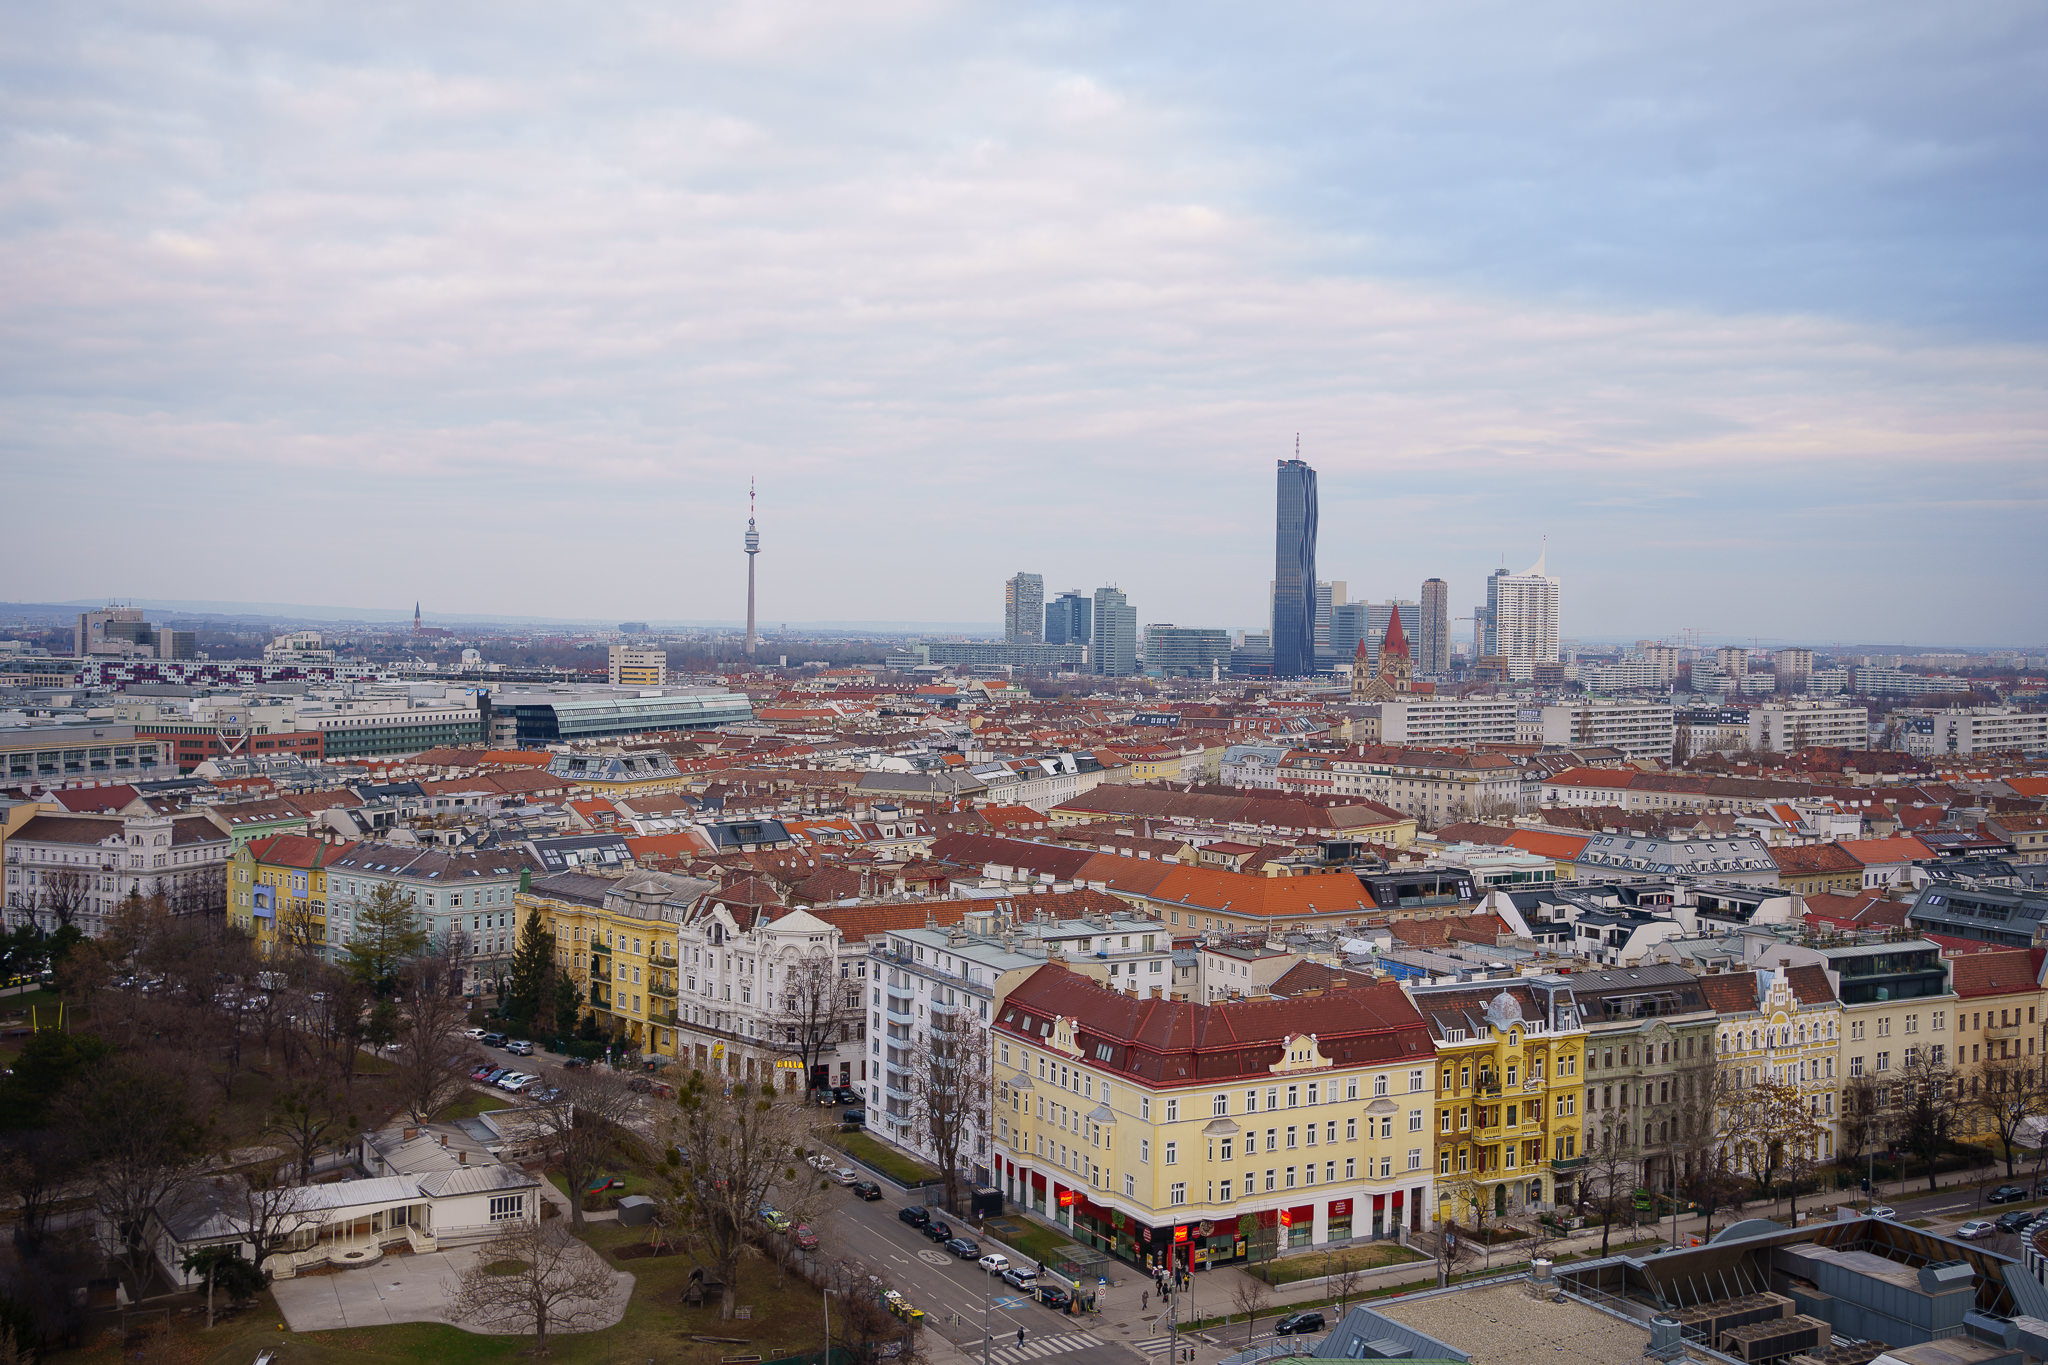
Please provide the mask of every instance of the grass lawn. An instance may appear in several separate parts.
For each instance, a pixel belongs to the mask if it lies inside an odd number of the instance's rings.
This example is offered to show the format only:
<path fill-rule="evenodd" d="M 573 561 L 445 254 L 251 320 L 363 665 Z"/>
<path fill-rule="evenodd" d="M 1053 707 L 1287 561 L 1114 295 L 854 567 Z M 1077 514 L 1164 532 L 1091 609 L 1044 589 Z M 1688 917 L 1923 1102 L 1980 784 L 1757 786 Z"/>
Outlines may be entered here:
<path fill-rule="evenodd" d="M 882 1172 L 899 1183 L 911 1185 L 936 1181 L 941 1178 L 938 1171 L 863 1132 L 842 1133 L 836 1132 L 819 1133 L 820 1139 L 848 1153 L 867 1165 Z"/>
<path fill-rule="evenodd" d="M 1417 1252 L 1393 1242 L 1380 1242 L 1329 1253 L 1292 1256 L 1273 1261 L 1268 1268 L 1267 1279 L 1276 1286 L 1341 1272 L 1346 1269 L 1369 1270 L 1400 1263 L 1427 1259 Z"/>
<path fill-rule="evenodd" d="M 0 996 L 0 1021 L 18 1020 L 26 1023 L 32 1009 L 37 1010 L 40 1023 L 48 1025 L 54 1022 L 56 1008 L 62 1003 L 59 993 L 49 988 L 41 988 L 17 995 Z M 67 1023 L 81 1016 L 82 1012 L 75 1005 L 65 1010 Z"/>
<path fill-rule="evenodd" d="M 447 1105 L 434 1116 L 437 1122 L 448 1122 L 473 1117 L 487 1111 L 511 1107 L 510 1097 L 496 1097 L 469 1089 Z"/>
<path fill-rule="evenodd" d="M 990 1233 L 1019 1254 L 1042 1264 L 1055 1259 L 1057 1251 L 1074 1245 L 1073 1239 L 1062 1233 L 1019 1215 L 1012 1214 L 1004 1216 L 1002 1221 L 1005 1227 L 1018 1230 L 1014 1234 L 1006 1235 L 991 1226 Z"/>
<path fill-rule="evenodd" d="M 597 1333 L 551 1335 L 549 1360 L 578 1365 L 655 1359 L 687 1365 L 716 1365 L 723 1354 L 757 1353 L 768 1359 L 820 1348 L 824 1323 L 816 1293 L 793 1276 L 779 1279 L 774 1265 L 755 1259 L 742 1268 L 738 1303 L 752 1307 L 751 1320 L 720 1321 L 715 1302 L 695 1311 L 680 1304 L 680 1292 L 695 1262 L 682 1254 L 653 1258 L 636 1258 L 613 1263 L 636 1277 L 633 1296 L 621 1324 Z M 304 1334 L 281 1332 L 274 1302 L 267 1293 L 247 1313 L 208 1332 L 198 1323 L 180 1320 L 164 1359 L 200 1365 L 248 1365 L 262 1348 L 280 1348 L 280 1359 L 293 1365 L 379 1365 L 433 1360 L 438 1365 L 496 1365 L 527 1360 L 532 1338 L 476 1335 L 435 1323 Z M 49 1358 L 64 1365 L 120 1365 L 118 1345 L 111 1340 Z M 603 1225 L 592 1228 L 587 1241 L 603 1253 L 645 1240 L 645 1230 Z M 745 1339 L 746 1345 L 690 1342 L 686 1335 L 696 1332 Z"/>

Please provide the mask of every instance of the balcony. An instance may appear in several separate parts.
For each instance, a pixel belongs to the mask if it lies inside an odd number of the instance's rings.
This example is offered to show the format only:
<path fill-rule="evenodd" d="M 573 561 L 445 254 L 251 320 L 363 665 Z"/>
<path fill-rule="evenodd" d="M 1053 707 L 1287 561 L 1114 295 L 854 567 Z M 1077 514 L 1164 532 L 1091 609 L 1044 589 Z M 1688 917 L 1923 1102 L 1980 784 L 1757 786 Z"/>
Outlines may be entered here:
<path fill-rule="evenodd" d="M 596 981 L 610 981 L 612 977 L 608 963 L 602 959 L 593 957 L 590 970 L 592 979 Z"/>
<path fill-rule="evenodd" d="M 677 992 L 673 986 L 650 983 L 647 987 L 648 993 L 653 996 L 670 1000 L 676 1000 Z"/>
<path fill-rule="evenodd" d="M 679 1026 L 678 1014 L 672 1010 L 661 1011 L 657 1010 L 651 1010 L 648 1015 L 649 1022 L 656 1025 L 674 1028 Z"/>
<path fill-rule="evenodd" d="M 1564 1172 L 1577 1170 L 1587 1165 L 1590 1158 L 1584 1155 L 1572 1158 L 1553 1160 L 1549 1163 L 1553 1172 Z"/>
<path fill-rule="evenodd" d="M 946 1004 L 934 1001 L 929 1004 L 929 1012 L 935 1017 L 950 1017 L 967 1013 L 969 1008 L 964 1002 L 952 1004 Z"/>
<path fill-rule="evenodd" d="M 589 946 L 592 953 L 596 955 L 609 955 L 612 950 L 610 945 L 603 943 L 599 941 L 593 940 Z"/>
<path fill-rule="evenodd" d="M 910 1027 L 914 1022 L 913 1016 L 907 1010 L 899 1011 L 892 1007 L 885 1008 L 885 1016 L 891 1023 Z"/>

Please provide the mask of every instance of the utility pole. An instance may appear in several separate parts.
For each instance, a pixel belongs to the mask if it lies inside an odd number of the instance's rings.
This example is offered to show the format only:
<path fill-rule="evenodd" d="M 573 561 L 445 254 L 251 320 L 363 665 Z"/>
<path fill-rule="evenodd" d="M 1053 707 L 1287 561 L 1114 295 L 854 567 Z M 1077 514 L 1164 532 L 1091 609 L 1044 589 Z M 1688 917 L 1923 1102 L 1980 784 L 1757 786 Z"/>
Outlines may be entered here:
<path fill-rule="evenodd" d="M 984 1284 L 984 1338 L 982 1352 L 982 1365 L 989 1365 L 991 1340 L 989 1319 L 991 1287 L 990 1278 L 994 1273 L 984 1266 L 985 1277 Z M 831 1365 L 828 1359 L 825 1365 Z"/>

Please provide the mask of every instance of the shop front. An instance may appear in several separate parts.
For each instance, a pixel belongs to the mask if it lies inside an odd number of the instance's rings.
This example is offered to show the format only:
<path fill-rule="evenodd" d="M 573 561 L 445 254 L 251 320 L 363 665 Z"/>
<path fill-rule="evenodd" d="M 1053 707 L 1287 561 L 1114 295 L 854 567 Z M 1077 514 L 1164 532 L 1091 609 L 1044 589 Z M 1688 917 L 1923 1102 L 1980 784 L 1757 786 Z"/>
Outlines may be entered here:
<path fill-rule="evenodd" d="M 1314 1239 L 1314 1205 L 1301 1205 L 1278 1211 L 1278 1220 L 1280 1235 L 1277 1245 L 1290 1250 L 1311 1245 Z"/>

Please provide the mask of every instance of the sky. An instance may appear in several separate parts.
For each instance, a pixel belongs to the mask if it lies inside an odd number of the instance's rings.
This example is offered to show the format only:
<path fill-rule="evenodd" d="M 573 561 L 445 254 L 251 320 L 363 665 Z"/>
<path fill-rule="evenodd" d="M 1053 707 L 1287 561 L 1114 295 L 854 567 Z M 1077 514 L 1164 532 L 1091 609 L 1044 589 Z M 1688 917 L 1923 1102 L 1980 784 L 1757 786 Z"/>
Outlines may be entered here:
<path fill-rule="evenodd" d="M 738 619 L 749 481 L 758 482 L 762 619 L 999 621 L 1003 578 L 1029 569 L 1055 590 L 1120 585 L 1145 623 L 1261 627 L 1272 566 L 1273 462 L 1299 451 L 1321 475 L 1320 571 L 1362 598 L 1413 597 L 1435 575 L 1467 616 L 1489 570 L 1549 557 L 1569 635 L 2039 645 L 2048 639 L 2048 10 L 2034 3 L 1621 4 L 1067 5 L 783 0 L 696 4 L 81 2 L 15 7 L 0 44 L 0 598 L 288 601 L 593 618 Z"/>

